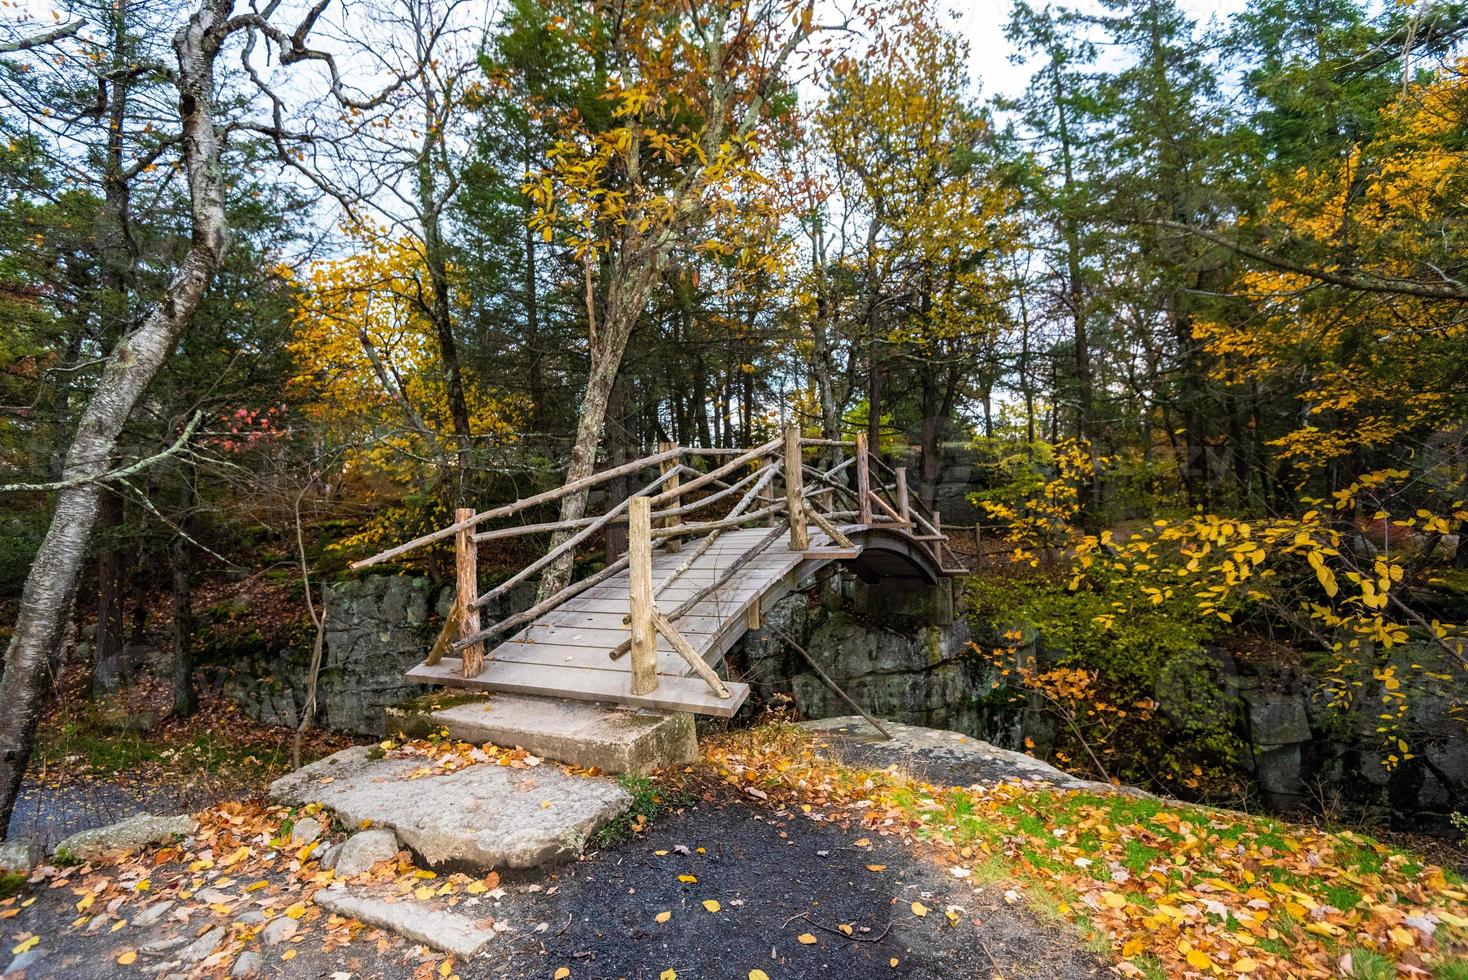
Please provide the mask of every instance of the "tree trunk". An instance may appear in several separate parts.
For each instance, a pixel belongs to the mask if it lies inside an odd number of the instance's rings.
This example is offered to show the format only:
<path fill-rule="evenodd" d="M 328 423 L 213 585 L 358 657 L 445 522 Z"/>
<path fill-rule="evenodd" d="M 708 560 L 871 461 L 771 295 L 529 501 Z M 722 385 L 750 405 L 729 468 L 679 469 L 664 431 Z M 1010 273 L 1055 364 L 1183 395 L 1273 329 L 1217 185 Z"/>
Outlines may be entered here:
<path fill-rule="evenodd" d="M 101 544 L 97 561 L 98 594 L 92 666 L 91 691 L 95 698 L 117 691 L 121 683 L 124 638 L 123 633 L 123 585 L 124 563 L 116 536 L 124 521 L 124 502 L 119 493 L 109 488 L 101 490 L 98 511 L 98 519 Z"/>
<path fill-rule="evenodd" d="M 162 302 L 150 311 L 137 330 L 123 337 L 113 350 L 80 421 L 61 474 L 68 486 L 58 493 L 53 518 L 27 576 L 0 680 L 0 836 L 6 829 L 32 749 L 46 678 L 46 660 L 60 640 L 64 618 L 97 516 L 102 488 L 96 481 L 106 470 L 122 426 L 198 309 L 225 252 L 228 240 L 219 139 L 213 120 L 214 62 L 232 6 L 231 0 L 210 0 L 192 15 L 173 40 L 179 66 L 177 81 L 182 140 L 191 204 L 191 242 Z"/>
<path fill-rule="evenodd" d="M 585 479 L 594 473 L 597 450 L 604 426 L 608 401 L 633 329 L 647 303 L 666 261 L 672 239 L 670 235 L 664 243 L 636 239 L 624 245 L 625 251 L 607 266 L 608 286 L 604 308 L 604 322 L 597 324 L 592 289 L 587 290 L 590 343 L 590 368 L 566 475 L 567 484 Z M 568 553 L 546 568 L 537 591 L 539 601 L 562 591 L 569 582 L 575 556 Z M 563 496 L 558 520 L 567 524 L 584 517 L 589 487 Z M 550 549 L 561 546 L 575 531 L 557 531 L 552 537 Z"/>
<path fill-rule="evenodd" d="M 172 545 L 173 558 L 172 581 L 173 643 L 172 674 L 173 714 L 180 718 L 191 716 L 197 707 L 197 698 L 193 683 L 193 639 L 194 625 L 191 608 L 192 564 L 191 546 L 183 534 L 178 534 Z M 185 517 L 181 524 L 186 531 L 190 526 L 191 522 Z"/>

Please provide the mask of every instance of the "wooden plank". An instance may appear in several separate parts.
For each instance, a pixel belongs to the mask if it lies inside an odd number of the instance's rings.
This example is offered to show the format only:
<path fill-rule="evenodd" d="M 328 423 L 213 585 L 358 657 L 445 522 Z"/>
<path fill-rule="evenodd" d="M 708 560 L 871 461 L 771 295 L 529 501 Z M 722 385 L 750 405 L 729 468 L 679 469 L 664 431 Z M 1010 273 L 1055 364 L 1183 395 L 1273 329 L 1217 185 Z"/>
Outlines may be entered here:
<path fill-rule="evenodd" d="M 657 710 L 692 712 L 727 718 L 735 714 L 748 696 L 749 685 L 736 682 L 725 682 L 732 695 L 728 700 L 718 698 L 701 679 L 664 677 L 658 690 L 648 695 L 632 695 L 626 671 L 565 670 L 533 664 L 503 663 L 491 661 L 485 672 L 473 678 L 461 678 L 441 665 L 430 667 L 421 664 L 407 672 L 407 679 L 413 683 L 436 684 L 476 690 L 495 691 L 625 704 Z"/>
<path fill-rule="evenodd" d="M 493 653 L 491 662 L 529 663 L 575 670 L 592 670 L 609 669 L 624 674 L 629 673 L 624 665 L 615 663 L 606 656 L 605 648 L 564 646 L 544 644 L 508 642 L 500 645 Z M 665 640 L 656 652 L 656 673 L 660 676 L 686 677 L 690 672 L 683 660 Z"/>
<path fill-rule="evenodd" d="M 644 697 L 659 686 L 656 671 L 656 633 L 653 617 L 655 611 L 651 563 L 650 501 L 645 498 L 636 498 L 629 510 L 629 602 L 631 657 L 631 693 Z"/>

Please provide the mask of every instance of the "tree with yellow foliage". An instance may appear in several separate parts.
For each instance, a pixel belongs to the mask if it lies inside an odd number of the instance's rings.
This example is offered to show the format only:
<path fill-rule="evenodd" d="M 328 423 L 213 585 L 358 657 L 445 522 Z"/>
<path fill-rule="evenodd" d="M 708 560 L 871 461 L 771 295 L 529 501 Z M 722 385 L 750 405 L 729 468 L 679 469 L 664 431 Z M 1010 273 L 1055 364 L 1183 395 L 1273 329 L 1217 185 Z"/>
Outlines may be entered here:
<path fill-rule="evenodd" d="M 554 26 L 581 33 L 580 42 L 592 54 L 610 115 L 598 119 L 576 107 L 559 107 L 561 132 L 542 168 L 525 187 L 538 209 L 531 226 L 548 242 L 559 238 L 580 260 L 588 322 L 589 373 L 566 473 L 568 484 L 591 474 L 610 395 L 630 335 L 679 244 L 699 241 L 712 216 L 731 213 L 741 198 L 758 190 L 762 149 L 788 83 L 787 63 L 814 30 L 812 0 L 712 0 L 691 5 L 669 0 L 638 0 L 627 4 L 571 11 Z M 548 568 L 541 580 L 541 595 L 557 593 L 570 578 L 570 555 Z M 564 496 L 559 519 L 570 522 L 584 515 L 585 491 Z M 705 249 L 723 249 L 721 242 L 705 239 Z"/>

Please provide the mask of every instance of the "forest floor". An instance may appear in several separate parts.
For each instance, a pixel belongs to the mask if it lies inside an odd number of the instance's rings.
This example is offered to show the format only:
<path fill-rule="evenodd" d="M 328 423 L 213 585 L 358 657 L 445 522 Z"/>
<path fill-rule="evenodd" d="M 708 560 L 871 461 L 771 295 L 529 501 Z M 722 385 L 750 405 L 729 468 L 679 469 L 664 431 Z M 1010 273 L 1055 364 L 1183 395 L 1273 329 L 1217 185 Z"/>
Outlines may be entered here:
<path fill-rule="evenodd" d="M 318 866 L 316 845 L 294 846 L 289 830 L 304 814 L 261 802 L 260 787 L 288 767 L 290 732 L 256 726 L 212 704 L 199 721 L 159 724 L 104 752 L 79 740 L 85 706 L 58 710 L 43 728 L 38 813 L 85 797 L 121 816 L 138 794 L 156 813 L 165 802 L 195 800 L 201 831 L 185 842 L 91 864 L 44 868 L 0 898 L 0 959 L 28 978 L 227 974 L 245 958 L 262 976 L 658 978 L 1028 977 L 1409 976 L 1468 979 L 1468 892 L 1458 876 L 1413 853 L 1364 837 L 1153 799 L 1012 783 L 948 785 L 943 770 L 876 769 L 880 761 L 838 758 L 807 732 L 777 724 L 707 740 L 699 764 L 652 781 L 628 781 L 639 814 L 592 843 L 581 860 L 558 868 L 477 877 L 417 868 L 406 851 L 354 882 L 403 902 L 463 915 L 498 933 L 482 955 L 464 963 L 323 909 L 310 900 L 335 877 Z M 345 742 L 321 734 L 303 755 L 313 759 Z M 426 751 L 460 752 L 471 747 L 437 744 Z"/>
<path fill-rule="evenodd" d="M 142 811 L 160 814 L 196 811 L 228 799 L 238 799 L 261 793 L 270 781 L 291 769 L 293 731 L 259 723 L 244 716 L 235 704 L 214 693 L 201 692 L 197 711 L 187 720 L 170 717 L 168 687 L 161 681 L 145 676 L 124 692 L 98 703 L 86 695 L 84 670 L 74 664 L 58 678 L 57 693 L 39 725 L 33 757 L 6 836 L 33 838 L 47 848 L 76 831 L 107 825 Z M 302 763 L 312 761 L 353 743 L 352 737 L 313 728 L 302 741 Z"/>

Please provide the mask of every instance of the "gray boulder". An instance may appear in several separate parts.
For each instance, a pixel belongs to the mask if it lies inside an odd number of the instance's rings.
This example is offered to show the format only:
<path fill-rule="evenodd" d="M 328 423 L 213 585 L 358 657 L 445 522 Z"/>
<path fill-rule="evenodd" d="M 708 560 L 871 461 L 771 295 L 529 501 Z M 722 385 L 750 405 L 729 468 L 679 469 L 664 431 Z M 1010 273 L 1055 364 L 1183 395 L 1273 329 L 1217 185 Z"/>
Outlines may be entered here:
<path fill-rule="evenodd" d="M 255 975 L 261 971 L 262 961 L 260 954 L 254 951 L 246 951 L 237 958 L 230 972 L 230 977 L 247 977 Z"/>
<path fill-rule="evenodd" d="M 144 812 L 112 825 L 79 832 L 68 837 L 58 844 L 55 853 L 61 860 L 92 861 L 114 851 L 136 851 L 151 845 L 165 843 L 191 835 L 198 830 L 198 823 L 191 815 L 157 816 Z"/>
<path fill-rule="evenodd" d="M 296 846 L 304 846 L 316 840 L 320 835 L 323 829 L 321 823 L 313 817 L 306 817 L 294 822 L 291 832 L 291 843 Z"/>
<path fill-rule="evenodd" d="M 363 873 L 379 862 L 393 859 L 400 850 L 396 836 L 390 829 L 372 828 L 353 835 L 342 844 L 336 856 L 333 870 L 339 878 L 351 878 Z"/>
<path fill-rule="evenodd" d="M 37 841 L 27 838 L 17 838 L 0 843 L 0 874 L 28 875 L 41 860 L 43 856 L 43 850 Z"/>

